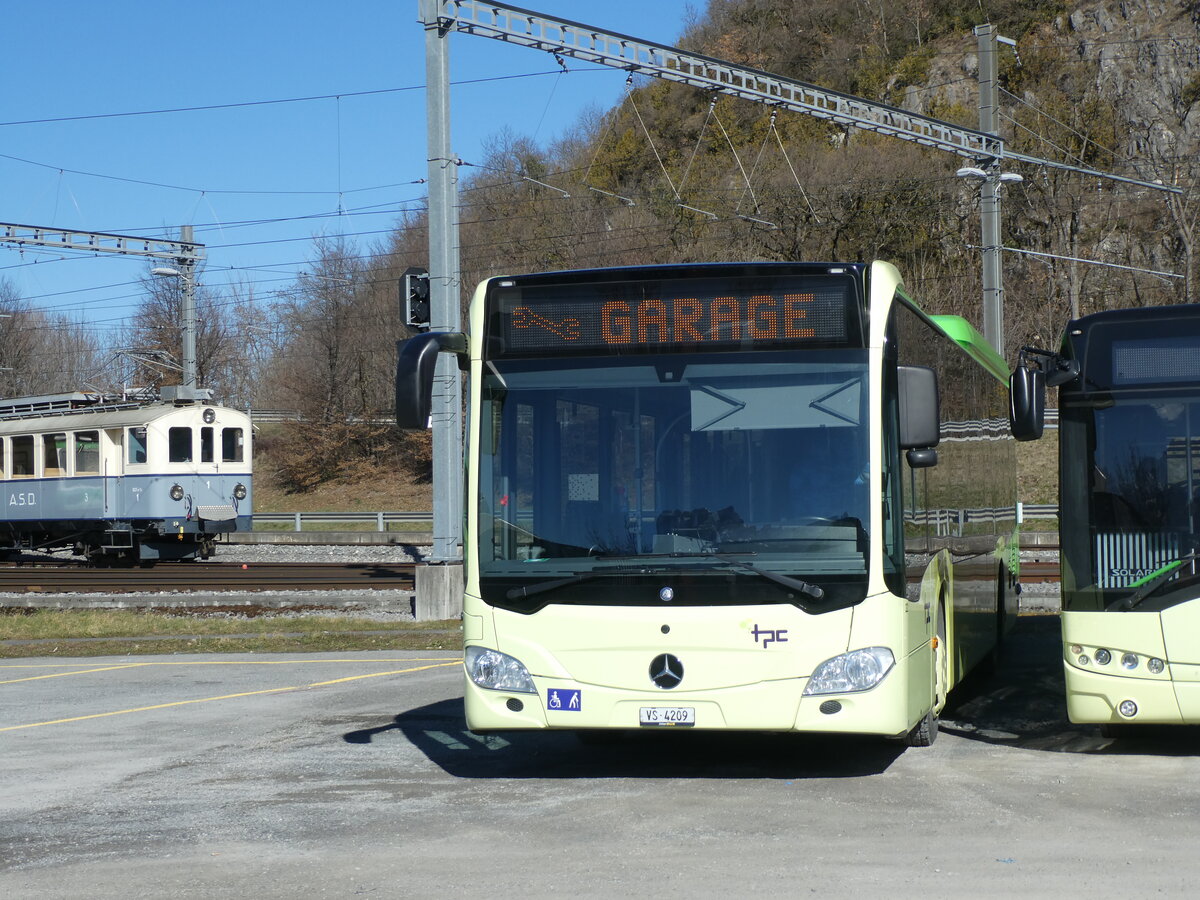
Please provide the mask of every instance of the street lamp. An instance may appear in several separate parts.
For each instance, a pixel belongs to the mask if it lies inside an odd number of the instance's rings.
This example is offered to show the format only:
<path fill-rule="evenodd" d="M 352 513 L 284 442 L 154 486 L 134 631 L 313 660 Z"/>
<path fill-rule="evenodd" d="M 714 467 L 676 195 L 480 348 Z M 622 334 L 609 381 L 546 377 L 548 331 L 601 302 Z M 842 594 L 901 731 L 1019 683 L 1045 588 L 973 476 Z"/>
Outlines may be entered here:
<path fill-rule="evenodd" d="M 1001 243 L 1000 188 L 1002 184 L 1019 183 L 1025 179 L 1018 173 L 999 173 L 999 160 L 990 160 L 987 169 L 975 166 L 960 167 L 956 172 L 957 177 L 978 181 L 981 189 L 981 216 L 983 307 L 983 335 L 1000 355 L 1004 356 L 1003 299 L 1002 272 L 1000 255 Z"/>
<path fill-rule="evenodd" d="M 183 342 L 182 365 L 182 383 L 176 394 L 177 399 L 191 401 L 197 398 L 196 324 L 194 286 L 194 270 L 190 260 L 183 259 L 179 268 L 164 266 L 151 268 L 151 274 L 155 276 L 179 278 L 182 296 L 182 332 Z M 190 226 L 185 226 L 188 232 L 185 240 L 190 240 Z"/>

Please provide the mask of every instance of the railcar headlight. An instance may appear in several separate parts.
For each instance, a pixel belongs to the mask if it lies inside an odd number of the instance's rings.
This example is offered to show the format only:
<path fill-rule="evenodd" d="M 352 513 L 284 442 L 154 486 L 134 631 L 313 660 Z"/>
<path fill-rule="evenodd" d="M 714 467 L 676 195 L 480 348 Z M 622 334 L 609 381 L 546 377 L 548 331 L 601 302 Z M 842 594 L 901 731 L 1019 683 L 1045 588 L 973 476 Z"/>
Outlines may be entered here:
<path fill-rule="evenodd" d="M 1095 662 L 1100 665 L 1107 665 L 1111 660 L 1111 653 L 1106 649 L 1100 648 L 1095 651 L 1094 656 Z"/>
<path fill-rule="evenodd" d="M 238 483 L 233 490 L 233 495 L 235 499 L 240 500 L 244 499 L 247 495 L 247 489 L 245 485 L 241 483 Z"/>
<path fill-rule="evenodd" d="M 1127 699 L 1120 702 L 1118 709 L 1119 714 L 1126 718 L 1132 718 L 1137 715 L 1138 709 L 1137 704 L 1131 700 Z"/>
<path fill-rule="evenodd" d="M 817 666 L 803 692 L 805 695 L 867 691 L 880 683 L 894 665 L 895 661 L 891 650 L 884 647 L 870 647 L 853 651 L 828 659 Z"/>
<path fill-rule="evenodd" d="M 482 647 L 472 646 L 465 650 L 465 668 L 473 682 L 482 687 L 493 690 L 527 693 L 537 693 L 528 669 L 519 660 L 497 651 Z"/>
<path fill-rule="evenodd" d="M 1149 672 L 1153 674 L 1160 674 L 1164 671 L 1165 665 L 1164 660 L 1157 658 L 1152 658 L 1148 660 L 1147 667 Z"/>
<path fill-rule="evenodd" d="M 176 483 L 170 489 L 170 495 L 173 500 L 178 501 L 182 500 L 185 494 L 184 488 L 180 484 Z"/>
<path fill-rule="evenodd" d="M 203 421 L 207 424 L 211 424 L 215 421 L 216 415 L 215 411 L 211 408 L 205 408 L 202 414 Z"/>
<path fill-rule="evenodd" d="M 1125 668 L 1131 670 L 1137 668 L 1139 660 L 1137 655 L 1133 653 L 1127 652 L 1122 655 L 1121 660 L 1121 665 Z"/>

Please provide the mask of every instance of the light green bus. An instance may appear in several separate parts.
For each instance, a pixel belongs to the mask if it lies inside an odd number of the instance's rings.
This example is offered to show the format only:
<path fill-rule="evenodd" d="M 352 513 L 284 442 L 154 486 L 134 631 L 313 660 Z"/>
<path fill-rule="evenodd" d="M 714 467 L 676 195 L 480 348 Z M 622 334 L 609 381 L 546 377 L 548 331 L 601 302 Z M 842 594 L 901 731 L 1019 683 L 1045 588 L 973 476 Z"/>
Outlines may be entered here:
<path fill-rule="evenodd" d="M 1197 567 L 1197 520 L 1200 515 L 1200 305 L 1110 310 L 1069 322 L 1058 354 L 1027 348 L 1014 376 L 1014 432 L 1023 440 L 1041 436 L 1043 384 L 1059 385 L 1061 617 L 1067 709 L 1072 722 L 1106 726 L 1200 723 L 1200 571 Z"/>
<path fill-rule="evenodd" d="M 433 362 L 439 352 L 455 352 L 469 374 L 463 607 L 466 717 L 471 730 L 564 729 L 582 732 L 671 728 L 847 733 L 896 737 L 916 746 L 932 743 L 948 691 L 974 666 L 989 659 L 1015 616 L 1016 554 L 1015 454 L 1007 419 L 1006 365 L 961 317 L 927 317 L 906 292 L 893 265 L 871 264 L 772 263 L 679 265 L 558 272 L 487 279 L 473 294 L 468 334 L 424 333 L 402 345 L 397 376 L 397 418 L 402 427 L 425 426 Z"/>

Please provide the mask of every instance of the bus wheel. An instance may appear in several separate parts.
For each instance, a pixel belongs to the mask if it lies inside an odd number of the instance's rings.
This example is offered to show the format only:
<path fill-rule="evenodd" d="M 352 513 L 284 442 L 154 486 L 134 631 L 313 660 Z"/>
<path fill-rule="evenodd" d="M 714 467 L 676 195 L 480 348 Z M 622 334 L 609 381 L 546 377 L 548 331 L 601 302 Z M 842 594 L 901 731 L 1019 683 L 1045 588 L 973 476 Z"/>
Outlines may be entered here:
<path fill-rule="evenodd" d="M 909 731 L 905 737 L 905 745 L 912 747 L 927 747 L 932 745 L 936 739 L 939 728 L 939 720 L 931 708 L 913 729 Z"/>

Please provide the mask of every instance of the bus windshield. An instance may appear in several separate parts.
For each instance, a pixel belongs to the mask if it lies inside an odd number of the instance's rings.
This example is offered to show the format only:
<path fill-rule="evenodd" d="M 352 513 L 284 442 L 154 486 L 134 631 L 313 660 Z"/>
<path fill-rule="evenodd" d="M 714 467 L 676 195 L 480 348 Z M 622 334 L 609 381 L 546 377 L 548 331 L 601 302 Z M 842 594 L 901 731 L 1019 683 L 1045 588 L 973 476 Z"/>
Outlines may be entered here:
<path fill-rule="evenodd" d="M 601 593 L 573 575 L 596 578 L 689 573 L 711 581 L 758 580 L 774 602 L 796 602 L 795 591 L 769 580 L 772 573 L 820 586 L 797 601 L 844 607 L 865 594 L 868 508 L 867 358 L 865 349 L 735 352 L 493 361 L 485 367 L 480 414 L 479 564 L 485 599 L 501 603 L 515 587 L 569 580 L 562 590 L 544 590 L 537 602 L 585 602 Z M 736 602 L 764 602 L 759 591 L 742 589 Z M 726 603 L 730 590 L 690 595 Z"/>
<path fill-rule="evenodd" d="M 1062 431 L 1065 457 L 1083 458 L 1090 453 L 1090 466 L 1077 466 L 1063 476 L 1063 512 L 1064 546 L 1076 547 L 1075 556 L 1088 556 L 1069 560 L 1075 589 L 1093 597 L 1090 604 L 1107 606 L 1132 593 L 1145 578 L 1169 563 L 1198 549 L 1194 538 L 1200 505 L 1200 402 L 1175 393 L 1140 394 L 1104 400 L 1101 404 L 1064 405 Z M 1073 598 L 1063 597 L 1068 606 Z"/>

